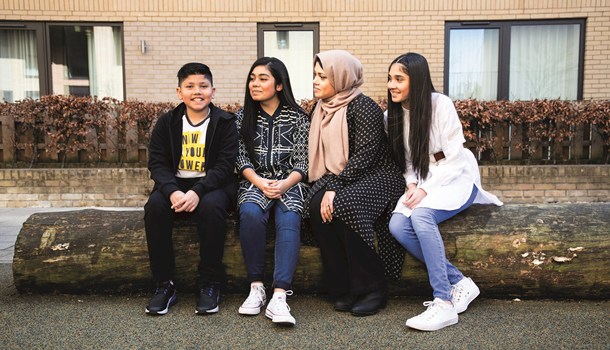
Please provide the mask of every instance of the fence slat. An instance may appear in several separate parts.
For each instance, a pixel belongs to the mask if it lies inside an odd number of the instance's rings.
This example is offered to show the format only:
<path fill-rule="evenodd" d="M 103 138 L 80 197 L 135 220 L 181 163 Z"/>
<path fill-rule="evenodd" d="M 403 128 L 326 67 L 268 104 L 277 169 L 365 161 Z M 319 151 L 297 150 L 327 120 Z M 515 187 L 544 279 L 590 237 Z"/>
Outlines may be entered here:
<path fill-rule="evenodd" d="M 14 159 L 14 120 L 12 116 L 6 115 L 0 115 L 0 122 L 1 126 L 0 131 L 2 137 L 1 137 L 2 159 L 3 162 L 12 162 Z"/>

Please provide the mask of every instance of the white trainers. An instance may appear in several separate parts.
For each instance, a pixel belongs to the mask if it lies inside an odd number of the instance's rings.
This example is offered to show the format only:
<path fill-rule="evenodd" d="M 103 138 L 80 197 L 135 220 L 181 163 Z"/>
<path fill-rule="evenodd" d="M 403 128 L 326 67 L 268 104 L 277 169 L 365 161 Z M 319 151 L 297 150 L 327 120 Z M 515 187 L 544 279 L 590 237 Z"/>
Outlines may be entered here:
<path fill-rule="evenodd" d="M 465 277 L 454 285 L 452 285 L 451 295 L 453 304 L 455 309 L 458 314 L 464 312 L 467 308 L 470 303 L 480 294 L 480 290 L 472 280 L 471 278 Z"/>
<path fill-rule="evenodd" d="M 427 310 L 419 315 L 411 318 L 406 321 L 406 326 L 423 331 L 434 331 L 458 323 L 458 315 L 453 305 L 435 297 L 434 301 L 428 301 L 423 303 L 424 306 L 427 306 Z"/>
<path fill-rule="evenodd" d="M 246 315 L 258 315 L 264 306 L 266 302 L 266 295 L 264 286 L 261 284 L 252 284 L 251 287 L 250 292 L 247 298 L 243 303 L 238 310 L 239 314 Z"/>
<path fill-rule="evenodd" d="M 284 293 L 282 292 L 275 292 L 266 309 L 265 315 L 272 320 L 273 323 L 288 325 L 295 325 L 296 321 L 294 317 L 290 314 L 290 308 L 286 301 L 286 295 L 292 295 L 292 291 L 289 290 Z"/>

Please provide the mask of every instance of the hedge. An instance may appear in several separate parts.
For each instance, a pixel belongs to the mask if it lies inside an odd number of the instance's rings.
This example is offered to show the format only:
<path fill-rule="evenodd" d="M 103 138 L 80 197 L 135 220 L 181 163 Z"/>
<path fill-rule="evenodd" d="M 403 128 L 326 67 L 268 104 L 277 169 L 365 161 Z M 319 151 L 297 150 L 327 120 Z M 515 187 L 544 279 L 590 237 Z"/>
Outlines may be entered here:
<path fill-rule="evenodd" d="M 148 102 L 133 100 L 122 101 L 106 98 L 47 95 L 37 100 L 27 99 L 13 103 L 3 102 L 0 106 L 0 117 L 3 124 L 0 144 L 4 144 L 4 150 L 10 149 L 14 154 L 2 159 L 12 159 L 9 163 L 22 163 L 32 166 L 52 160 L 63 165 L 70 163 L 87 163 L 91 164 L 132 162 L 124 153 L 127 142 L 134 142 L 144 150 L 155 122 L 159 116 L 175 107 L 174 103 Z M 610 146 L 610 100 L 572 101 L 554 100 L 502 101 L 457 100 L 454 104 L 463 125 L 468 147 L 479 154 L 482 161 L 500 163 L 510 158 L 507 149 L 513 154 L 520 153 L 516 158 L 521 162 L 609 162 L 608 150 Z M 599 157 L 574 157 L 561 151 L 566 148 L 594 147 L 594 139 L 599 140 Z M 238 103 L 217 106 L 233 113 L 241 107 Z M 309 113 L 316 100 L 302 100 L 301 104 Z M 376 101 L 384 110 L 388 102 L 384 97 Z M 138 134 L 128 138 L 131 132 Z"/>

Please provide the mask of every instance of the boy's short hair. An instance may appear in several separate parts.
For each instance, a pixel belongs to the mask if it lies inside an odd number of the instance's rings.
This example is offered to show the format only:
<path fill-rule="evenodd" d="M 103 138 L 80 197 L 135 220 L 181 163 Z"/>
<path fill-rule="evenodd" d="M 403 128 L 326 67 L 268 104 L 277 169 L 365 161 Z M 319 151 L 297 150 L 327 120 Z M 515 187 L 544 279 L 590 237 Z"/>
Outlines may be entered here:
<path fill-rule="evenodd" d="M 201 63 L 195 62 L 191 62 L 186 64 L 181 67 L 177 74 L 178 82 L 179 87 L 183 81 L 190 75 L 204 75 L 206 79 L 208 79 L 213 87 L 213 77 L 210 68 L 206 65 Z"/>

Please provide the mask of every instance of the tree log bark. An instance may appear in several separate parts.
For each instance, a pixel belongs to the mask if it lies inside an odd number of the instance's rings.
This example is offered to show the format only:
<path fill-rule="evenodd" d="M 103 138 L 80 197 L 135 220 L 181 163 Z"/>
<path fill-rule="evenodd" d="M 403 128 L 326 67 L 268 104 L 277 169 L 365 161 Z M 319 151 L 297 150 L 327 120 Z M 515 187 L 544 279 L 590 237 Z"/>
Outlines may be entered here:
<path fill-rule="evenodd" d="M 448 259 L 479 285 L 483 296 L 505 298 L 570 298 L 607 299 L 610 295 L 610 270 L 606 265 L 610 255 L 610 203 L 590 203 L 586 204 L 551 204 L 531 205 L 509 204 L 500 207 L 475 205 L 455 217 L 440 225 Z M 144 228 L 142 211 L 108 211 L 88 209 L 65 212 L 33 214 L 24 224 L 16 241 L 13 268 L 15 286 L 20 292 L 103 293 L 121 293 L 147 291 L 152 287 Z M 198 259 L 198 245 L 193 223 L 177 222 L 174 231 L 174 249 L 176 253 L 176 282 L 180 290 L 194 288 Z M 231 216 L 225 247 L 224 261 L 227 273 L 227 292 L 244 292 L 247 288 L 244 263 L 236 231 L 235 217 Z M 317 246 L 303 244 L 293 286 L 297 292 L 323 292 L 321 263 Z M 425 267 L 407 254 L 402 279 L 390 282 L 390 294 L 395 295 L 431 295 Z M 270 234 L 267 245 L 266 270 L 270 277 L 273 272 L 273 239 Z"/>

